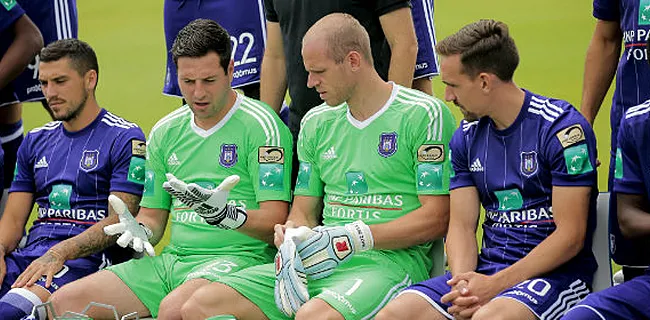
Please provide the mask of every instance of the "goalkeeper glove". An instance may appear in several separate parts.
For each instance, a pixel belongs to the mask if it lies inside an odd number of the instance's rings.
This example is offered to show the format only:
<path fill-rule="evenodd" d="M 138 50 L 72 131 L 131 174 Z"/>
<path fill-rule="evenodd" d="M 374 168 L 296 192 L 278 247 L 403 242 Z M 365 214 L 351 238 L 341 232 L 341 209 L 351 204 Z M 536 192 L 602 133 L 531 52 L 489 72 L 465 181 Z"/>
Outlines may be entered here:
<path fill-rule="evenodd" d="M 132 215 L 123 201 L 118 197 L 110 194 L 108 199 L 110 204 L 118 215 L 120 223 L 109 225 L 104 227 L 104 233 L 110 236 L 121 234 L 117 240 L 118 245 L 125 248 L 128 246 L 132 247 L 136 252 L 142 252 L 144 248 L 148 255 L 152 256 L 156 255 L 154 249 L 149 240 L 153 234 L 151 230 L 143 224 L 138 223 Z"/>
<path fill-rule="evenodd" d="M 293 317 L 300 307 L 310 299 L 307 289 L 307 280 L 302 262 L 296 251 L 296 244 L 314 234 L 312 230 L 304 226 L 297 228 L 287 228 L 284 237 L 284 241 L 279 248 L 275 258 L 275 263 L 276 277 L 274 291 L 274 296 L 276 305 L 287 317 Z"/>
<path fill-rule="evenodd" d="M 215 190 L 210 190 L 202 187 L 194 183 L 187 184 L 180 180 L 170 173 L 166 173 L 167 181 L 163 183 L 163 188 L 169 193 L 191 208 L 198 214 L 205 219 L 207 223 L 225 229 L 236 229 L 242 226 L 247 220 L 247 214 L 245 209 L 227 203 L 229 191 L 239 182 L 240 178 L 236 175 L 228 176 Z"/>
<path fill-rule="evenodd" d="M 326 277 L 332 274 L 335 268 L 349 260 L 355 252 L 362 252 L 372 249 L 374 245 L 374 241 L 369 226 L 360 220 L 344 225 L 346 226 L 326 227 L 318 227 L 313 230 L 318 232 L 297 245 L 298 254 L 301 258 L 306 273 L 309 279 L 318 279 Z"/>

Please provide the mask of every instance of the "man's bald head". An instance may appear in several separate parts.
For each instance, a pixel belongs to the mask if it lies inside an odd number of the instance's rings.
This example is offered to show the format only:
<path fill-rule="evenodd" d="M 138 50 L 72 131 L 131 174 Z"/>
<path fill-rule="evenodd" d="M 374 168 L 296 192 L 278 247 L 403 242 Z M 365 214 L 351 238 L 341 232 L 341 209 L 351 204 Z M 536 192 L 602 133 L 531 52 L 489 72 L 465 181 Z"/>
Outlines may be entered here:
<path fill-rule="evenodd" d="M 371 65 L 373 65 L 369 36 L 366 30 L 353 16 L 343 13 L 332 13 L 320 19 L 312 26 L 308 30 L 303 38 L 303 48 L 312 41 L 317 42 L 324 42 L 327 47 L 329 57 L 333 59 L 337 64 L 342 63 L 350 51 L 356 51 Z"/>

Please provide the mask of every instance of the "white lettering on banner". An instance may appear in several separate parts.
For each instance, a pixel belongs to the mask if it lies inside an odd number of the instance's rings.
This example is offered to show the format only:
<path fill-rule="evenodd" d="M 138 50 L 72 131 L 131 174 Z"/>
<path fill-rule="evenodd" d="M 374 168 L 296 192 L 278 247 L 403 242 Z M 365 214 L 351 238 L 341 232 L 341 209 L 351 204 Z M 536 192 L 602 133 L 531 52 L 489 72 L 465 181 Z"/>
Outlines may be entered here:
<path fill-rule="evenodd" d="M 106 216 L 106 210 L 101 209 L 99 210 L 72 209 L 58 209 L 38 207 L 38 215 L 39 219 L 56 218 L 60 218 L 76 220 L 85 221 L 98 221 L 104 219 Z"/>

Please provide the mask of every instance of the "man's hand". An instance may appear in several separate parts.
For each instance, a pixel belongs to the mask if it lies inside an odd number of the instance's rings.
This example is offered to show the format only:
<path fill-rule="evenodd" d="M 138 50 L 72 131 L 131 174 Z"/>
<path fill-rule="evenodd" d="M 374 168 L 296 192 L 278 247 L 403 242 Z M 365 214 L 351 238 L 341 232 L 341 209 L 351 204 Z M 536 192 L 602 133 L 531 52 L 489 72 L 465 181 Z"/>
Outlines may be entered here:
<path fill-rule="evenodd" d="M 236 229 L 242 226 L 246 222 L 247 216 L 245 209 L 228 204 L 227 200 L 230 190 L 240 181 L 240 177 L 236 175 L 228 176 L 215 190 L 210 190 L 193 183 L 188 184 L 178 179 L 172 173 L 167 173 L 165 177 L 169 180 L 163 183 L 163 188 L 169 193 L 174 196 L 189 207 L 206 220 L 207 223 L 225 229 Z"/>
<path fill-rule="evenodd" d="M 110 236 L 121 234 L 117 241 L 117 244 L 125 248 L 128 246 L 132 247 L 135 252 L 142 252 L 144 248 L 148 255 L 152 256 L 156 255 L 154 249 L 149 240 L 153 234 L 151 230 L 144 225 L 138 223 L 128 209 L 125 203 L 118 197 L 110 194 L 108 199 L 110 204 L 118 215 L 120 222 L 112 225 L 104 226 L 104 232 Z"/>
<path fill-rule="evenodd" d="M 20 275 L 12 285 L 12 288 L 20 288 L 26 286 L 31 286 L 43 276 L 46 276 L 45 287 L 49 288 L 52 282 L 53 276 L 63 268 L 65 260 L 61 255 L 52 249 L 50 249 L 43 255 L 32 262 Z"/>
<path fill-rule="evenodd" d="M 447 282 L 448 285 L 459 288 L 460 295 L 454 293 L 454 290 L 442 297 L 441 301 L 444 303 L 452 303 L 453 305 L 447 311 L 451 314 L 457 314 L 462 317 L 470 318 L 472 314 L 482 306 L 486 304 L 504 289 L 501 284 L 497 283 L 493 277 L 474 272 L 468 272 L 459 274 L 455 276 Z M 466 282 L 466 286 L 463 286 L 463 282 Z"/>
<path fill-rule="evenodd" d="M 372 249 L 374 245 L 374 241 L 369 227 L 363 221 L 359 220 L 344 226 L 330 227 L 317 227 L 312 231 L 318 231 L 307 239 L 297 245 L 298 253 L 302 260 L 308 278 L 313 279 L 319 279 L 331 275 L 338 265 L 346 262 L 352 257 L 355 252 L 362 252 Z"/>
<path fill-rule="evenodd" d="M 288 228 L 283 232 L 284 240 L 280 246 L 275 258 L 275 262 L 276 278 L 274 290 L 274 296 L 276 305 L 286 316 L 290 317 L 294 316 L 300 307 L 309 300 L 310 296 L 307 290 L 307 280 L 304 267 L 301 260 L 296 251 L 296 244 L 316 233 L 307 227 L 303 226 L 298 228 Z"/>

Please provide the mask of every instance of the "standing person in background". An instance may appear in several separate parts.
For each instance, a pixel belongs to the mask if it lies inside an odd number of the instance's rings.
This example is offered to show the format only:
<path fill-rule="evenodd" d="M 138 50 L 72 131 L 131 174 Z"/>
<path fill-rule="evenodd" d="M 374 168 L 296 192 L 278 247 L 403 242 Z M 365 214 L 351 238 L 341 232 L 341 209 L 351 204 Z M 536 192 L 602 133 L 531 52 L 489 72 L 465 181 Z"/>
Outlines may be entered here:
<path fill-rule="evenodd" d="M 116 242 L 116 238 L 104 235 L 103 227 L 118 222 L 118 217 L 108 205 L 109 196 L 121 198 L 131 210 L 137 209 L 143 189 L 145 153 L 144 134 L 138 126 L 107 111 L 98 105 L 95 95 L 99 72 L 96 54 L 89 45 L 76 39 L 65 39 L 50 44 L 41 51 L 39 80 L 44 94 L 56 120 L 29 132 L 19 150 L 16 174 L 0 224 L 0 277 L 2 284 L 0 291 L 0 320 L 16 320 L 31 312 L 33 307 L 47 300 L 51 293 L 70 282 L 94 272 L 115 262 L 115 257 L 107 248 Z M 35 202 L 37 206 L 38 216 L 29 230 L 25 247 L 17 247 Z M 37 319 L 45 319 L 41 313 Z"/>
<path fill-rule="evenodd" d="M 650 71 L 645 44 L 650 28 L 650 0 L 593 0 L 593 16 L 598 20 L 586 54 L 581 111 L 592 126 L 607 92 L 616 74 L 615 89 L 610 112 L 611 141 L 610 150 L 610 161 L 608 181 L 608 191 L 613 189 L 616 141 L 621 119 L 629 108 L 640 104 L 650 98 Z M 623 273 L 626 281 L 642 273 L 650 263 L 650 256 L 637 254 L 643 247 L 622 235 L 618 224 L 616 198 L 613 193 L 610 199 L 610 251 L 615 262 L 623 266 Z"/>
<path fill-rule="evenodd" d="M 37 27 L 27 15 L 21 6 L 14 0 L 0 1 L 0 141 L 3 145 L 0 149 L 0 214 L 2 210 L 6 199 L 4 189 L 10 186 L 13 175 L 17 149 L 22 139 L 21 106 L 13 88 L 13 82 L 29 64 L 43 46 L 43 38 Z M 3 150 L 5 143 L 9 152 L 5 158 Z"/>
<path fill-rule="evenodd" d="M 167 54 L 167 66 L 163 93 L 171 96 L 182 97 L 178 82 L 176 65 L 173 60 L 171 49 L 177 34 L 188 23 L 198 18 L 204 18 L 216 21 L 228 31 L 232 45 L 232 57 L 235 67 L 233 77 L 232 88 L 240 88 L 246 96 L 258 100 L 260 96 L 260 79 L 262 59 L 266 40 L 266 28 L 264 16 L 264 0 L 244 0 L 235 2 L 227 0 L 203 0 L 199 1 L 177 0 L 164 0 L 164 26 Z"/>
<path fill-rule="evenodd" d="M 9 187 L 13 178 L 17 151 L 23 139 L 22 102 L 40 101 L 45 109 L 54 118 L 52 113 L 41 90 L 41 86 L 38 79 L 39 55 L 25 54 L 19 59 L 30 59 L 26 69 L 21 67 L 22 72 L 18 75 L 14 74 L 15 79 L 3 84 L 4 70 L 0 70 L 0 139 L 5 155 L 4 181 L 5 187 Z M 43 46 L 58 40 L 77 37 L 78 23 L 77 17 L 76 0 L 51 0 L 45 1 L 23 0 L 5 0 L 0 2 L 2 6 L 0 10 L 4 10 L 15 5 L 19 5 L 40 31 L 42 38 L 42 43 L 38 50 Z M 0 36 L 0 53 L 8 47 L 6 41 L 11 42 L 12 36 Z M 0 19 L 0 23 L 4 23 L 5 19 Z"/>

